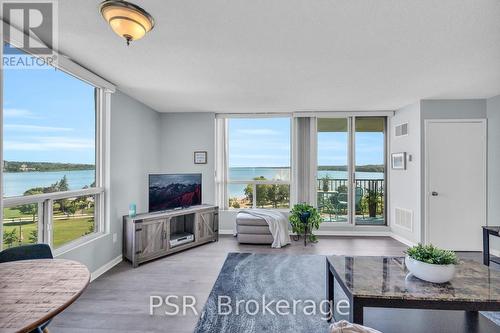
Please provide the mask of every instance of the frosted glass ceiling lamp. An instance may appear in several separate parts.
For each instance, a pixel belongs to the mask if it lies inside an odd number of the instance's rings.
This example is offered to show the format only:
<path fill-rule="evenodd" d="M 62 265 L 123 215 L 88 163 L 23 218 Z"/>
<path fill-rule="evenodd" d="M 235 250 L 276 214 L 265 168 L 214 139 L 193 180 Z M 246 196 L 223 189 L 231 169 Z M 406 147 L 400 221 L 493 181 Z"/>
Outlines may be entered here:
<path fill-rule="evenodd" d="M 106 0 L 101 3 L 100 8 L 101 14 L 111 27 L 114 32 L 125 39 L 128 46 L 132 40 L 133 41 L 140 39 L 148 32 L 152 30 L 154 26 L 154 20 L 152 16 L 143 9 L 136 5 L 125 1 L 120 1 Z"/>

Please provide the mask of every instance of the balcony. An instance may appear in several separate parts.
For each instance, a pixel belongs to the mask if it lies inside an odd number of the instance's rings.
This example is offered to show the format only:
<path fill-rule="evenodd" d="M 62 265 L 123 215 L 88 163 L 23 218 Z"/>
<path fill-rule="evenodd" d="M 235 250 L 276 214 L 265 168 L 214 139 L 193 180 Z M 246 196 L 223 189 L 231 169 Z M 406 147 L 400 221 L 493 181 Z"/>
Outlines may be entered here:
<path fill-rule="evenodd" d="M 355 202 L 353 206 L 355 210 L 355 224 L 360 225 L 385 225 L 385 210 L 384 179 L 356 179 L 354 192 Z M 337 179 L 323 178 L 317 180 L 317 202 L 318 208 L 322 217 L 325 222 L 349 222 L 348 201 L 348 187 L 349 183 L 348 179 Z"/>

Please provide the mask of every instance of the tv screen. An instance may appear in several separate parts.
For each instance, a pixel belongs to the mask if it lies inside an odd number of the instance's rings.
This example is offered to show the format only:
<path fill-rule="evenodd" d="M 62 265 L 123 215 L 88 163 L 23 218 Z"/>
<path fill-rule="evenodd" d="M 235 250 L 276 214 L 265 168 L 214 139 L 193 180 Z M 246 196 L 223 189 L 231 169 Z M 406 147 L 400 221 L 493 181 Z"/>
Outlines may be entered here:
<path fill-rule="evenodd" d="M 201 174 L 151 174 L 149 177 L 149 212 L 171 209 L 196 205 L 201 204 Z"/>

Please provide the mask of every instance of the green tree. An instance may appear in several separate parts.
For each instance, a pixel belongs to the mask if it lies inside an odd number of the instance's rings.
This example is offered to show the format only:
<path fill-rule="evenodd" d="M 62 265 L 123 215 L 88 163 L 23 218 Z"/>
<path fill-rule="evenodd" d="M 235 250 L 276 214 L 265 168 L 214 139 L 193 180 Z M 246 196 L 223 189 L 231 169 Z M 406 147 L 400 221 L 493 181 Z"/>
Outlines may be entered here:
<path fill-rule="evenodd" d="M 268 202 L 272 204 L 274 208 L 277 208 L 284 205 L 288 202 L 289 193 L 289 189 L 288 185 L 277 184 L 273 184 L 271 185 L 266 185 L 266 198 Z"/>
<path fill-rule="evenodd" d="M 76 199 L 74 200 L 70 200 L 68 204 L 65 207 L 65 212 L 68 216 L 69 217 L 71 215 L 75 215 L 78 209 L 78 203 Z"/>
<path fill-rule="evenodd" d="M 3 241 L 7 246 L 8 247 L 12 247 L 13 244 L 19 241 L 19 238 L 16 232 L 16 230 L 15 228 L 10 231 L 11 232 L 4 231 L 3 237 Z"/>
<path fill-rule="evenodd" d="M 37 230 L 31 230 L 29 234 L 29 238 L 28 238 L 30 243 L 32 243 L 36 244 L 37 242 L 38 234 Z"/>
<path fill-rule="evenodd" d="M 235 208 L 237 208 L 235 209 L 240 208 L 240 205 L 237 198 L 229 198 L 229 207 Z"/>
<path fill-rule="evenodd" d="M 37 204 L 27 204 L 19 206 L 19 211 L 24 214 L 31 215 L 32 217 L 32 222 L 35 223 L 36 216 L 38 211 L 37 206 Z M 31 195 L 42 194 L 43 192 L 44 191 L 39 188 L 34 188 L 28 190 L 24 192 L 24 196 Z"/>
<path fill-rule="evenodd" d="M 256 187 L 256 206 L 259 207 L 264 207 L 267 203 L 267 189 L 268 185 L 264 184 L 257 184 Z M 249 184 L 250 185 L 247 185 L 244 191 L 245 195 L 250 203 L 253 203 L 253 185 Z M 264 176 L 259 176 L 252 179 L 258 181 L 267 180 Z"/>
<path fill-rule="evenodd" d="M 64 175 L 62 179 L 55 183 L 57 190 L 58 191 L 68 191 L 69 189 L 69 187 L 66 175 Z"/>

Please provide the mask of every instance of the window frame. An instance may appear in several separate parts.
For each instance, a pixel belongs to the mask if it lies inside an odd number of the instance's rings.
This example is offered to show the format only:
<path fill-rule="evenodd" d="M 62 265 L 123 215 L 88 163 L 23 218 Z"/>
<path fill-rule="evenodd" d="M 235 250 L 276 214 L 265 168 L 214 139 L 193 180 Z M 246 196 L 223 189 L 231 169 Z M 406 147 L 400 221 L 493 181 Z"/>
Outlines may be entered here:
<path fill-rule="evenodd" d="M 227 148 L 227 152 L 226 156 L 227 160 L 225 164 L 227 179 L 223 181 L 224 191 L 228 194 L 228 188 L 230 184 L 252 185 L 252 209 L 258 208 L 257 205 L 257 185 L 289 185 L 289 200 L 288 202 L 289 208 L 274 208 L 270 207 L 265 209 L 285 210 L 289 211 L 293 204 L 292 191 L 293 165 L 293 118 L 291 114 L 227 114 L 222 117 L 226 121 L 224 122 L 226 129 L 226 140 L 225 145 Z M 289 131 L 290 153 L 290 159 L 289 163 L 290 173 L 288 181 L 282 180 L 256 180 L 252 179 L 246 180 L 233 180 L 229 179 L 229 144 L 230 140 L 229 131 L 229 125 L 228 120 L 233 119 L 243 119 L 281 118 L 288 118 L 290 123 Z M 229 206 L 230 197 L 226 194 L 224 205 L 224 209 L 231 210 L 237 209 Z"/>
<path fill-rule="evenodd" d="M 111 94 L 115 92 L 116 87 L 111 83 L 69 59 L 65 56 L 54 51 L 58 58 L 57 64 L 53 67 L 65 73 L 94 87 L 95 113 L 95 187 L 92 188 L 40 194 L 28 196 L 6 197 L 0 196 L 0 235 L 2 239 L 0 243 L 0 251 L 3 247 L 3 209 L 26 204 L 38 204 L 38 210 L 38 234 L 37 243 L 48 243 L 53 249 L 53 231 L 52 210 L 54 200 L 94 195 L 96 199 L 94 205 L 94 232 L 83 236 L 62 245 L 52 251 L 56 256 L 75 248 L 94 239 L 101 237 L 109 232 L 109 154 L 110 126 L 109 128 Z M 3 43 L 8 43 L 31 55 L 35 56 L 22 47 L 22 43 L 16 40 L 9 40 L 4 37 L 0 53 L 0 58 L 3 58 Z M 0 89 L 0 126 L 3 126 L 3 89 Z M 0 137 L 0 159 L 3 164 L 3 137 Z M 3 188 L 3 167 L 0 171 L 0 188 Z M 0 81 L 3 88 L 3 68 L 0 68 Z M 30 35 L 26 38 L 33 39 Z M 20 33 L 26 36 L 22 31 Z M 15 27 L 10 27 L 19 30 Z"/>

